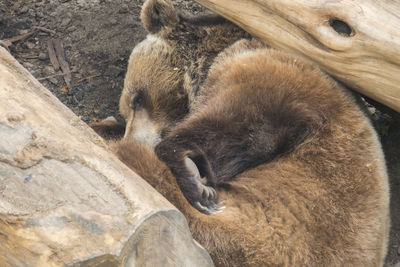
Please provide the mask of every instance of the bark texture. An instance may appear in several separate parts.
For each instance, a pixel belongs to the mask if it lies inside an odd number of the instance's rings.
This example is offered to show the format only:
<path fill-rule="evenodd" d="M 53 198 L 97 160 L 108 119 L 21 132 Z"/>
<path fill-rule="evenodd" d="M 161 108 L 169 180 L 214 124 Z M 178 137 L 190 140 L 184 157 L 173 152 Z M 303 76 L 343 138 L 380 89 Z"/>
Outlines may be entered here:
<path fill-rule="evenodd" d="M 47 90 L 4 49 L 0 47 L 0 266 L 186 266 L 212 266 L 211 259 L 206 251 L 193 241 L 186 221 L 182 214 L 149 185 L 117 159 L 108 149 L 103 140 Z"/>

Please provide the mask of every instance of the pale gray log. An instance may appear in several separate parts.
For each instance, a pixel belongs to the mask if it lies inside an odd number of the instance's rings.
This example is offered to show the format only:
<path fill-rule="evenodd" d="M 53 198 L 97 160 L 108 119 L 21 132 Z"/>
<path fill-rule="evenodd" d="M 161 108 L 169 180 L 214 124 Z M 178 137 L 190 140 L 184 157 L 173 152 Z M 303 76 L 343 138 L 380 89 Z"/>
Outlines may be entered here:
<path fill-rule="evenodd" d="M 211 259 L 206 251 L 193 240 L 186 222 L 182 214 L 149 185 L 124 165 L 109 151 L 103 140 L 28 73 L 5 49 L 0 47 L 0 266 L 212 266 Z"/>
<path fill-rule="evenodd" d="M 391 0 L 343 0 L 339 1 L 323 0 L 283 0 L 195 0 L 195 1 L 234 22 L 272 47 L 294 53 L 318 64 L 323 70 L 350 87 L 395 110 L 400 112 L 400 2 Z M 348 32 L 342 21 L 349 26 L 350 31 Z"/>

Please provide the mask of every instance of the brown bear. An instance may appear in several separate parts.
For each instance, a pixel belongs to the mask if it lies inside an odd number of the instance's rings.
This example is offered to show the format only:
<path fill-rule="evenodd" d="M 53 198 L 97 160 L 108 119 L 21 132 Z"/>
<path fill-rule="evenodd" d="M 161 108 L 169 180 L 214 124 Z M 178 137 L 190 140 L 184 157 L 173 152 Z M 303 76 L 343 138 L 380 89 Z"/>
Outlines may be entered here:
<path fill-rule="evenodd" d="M 197 16 L 191 16 L 175 12 L 173 5 L 170 1 L 146 1 L 142 10 L 142 21 L 149 34 L 146 39 L 137 45 L 133 50 L 130 58 L 120 103 L 120 112 L 126 121 L 125 139 L 139 141 L 153 146 L 159 142 L 165 131 L 187 115 L 199 94 L 199 90 L 206 77 L 209 68 L 217 54 L 237 40 L 250 37 L 246 32 L 221 17 L 212 14 Z"/>
<path fill-rule="evenodd" d="M 215 216 L 225 223 L 235 225 L 240 233 L 248 233 L 242 247 L 248 264 L 271 266 L 381 266 L 385 257 L 389 227 L 389 191 L 384 157 L 376 134 L 365 114 L 361 111 L 352 95 L 337 84 L 312 65 L 292 56 L 266 48 L 249 49 L 246 41 L 238 43 L 224 52 L 215 60 L 196 106 L 196 110 L 169 132 L 155 148 L 157 155 L 169 167 L 185 197 L 195 208 L 205 213 L 214 213 L 218 208 L 217 192 L 220 199 L 225 200 L 226 208 L 223 213 Z M 196 163 L 198 171 L 193 171 L 192 161 Z M 197 240 L 207 248 L 206 240 Z M 207 183 L 202 182 L 199 177 L 205 177 Z"/>
<path fill-rule="evenodd" d="M 121 139 L 125 134 L 125 139 L 139 141 L 153 146 L 161 140 L 162 131 L 168 129 L 187 115 L 199 93 L 200 88 L 206 77 L 208 70 L 218 53 L 240 39 L 250 38 L 250 35 L 237 26 L 218 15 L 212 14 L 205 14 L 194 16 L 183 13 L 176 13 L 171 1 L 146 1 L 142 10 L 142 22 L 149 33 L 147 37 L 133 49 L 130 58 L 123 91 L 120 102 L 120 111 L 126 122 L 126 127 L 116 122 L 110 121 L 90 124 L 92 128 L 100 135 L 109 139 Z M 137 109 L 143 106 L 144 109 Z M 136 108 L 138 112 L 133 112 Z"/>
<path fill-rule="evenodd" d="M 208 250 L 217 266 L 382 266 L 386 251 L 389 227 L 389 194 L 385 164 L 379 141 L 369 121 L 357 105 L 353 96 L 314 66 L 288 54 L 261 47 L 258 42 L 240 41 L 227 49 L 227 41 L 200 68 L 188 54 L 208 47 L 203 39 L 180 40 L 187 29 L 180 24 L 189 23 L 177 15 L 169 1 L 151 0 L 146 2 L 142 14 L 143 23 L 152 34 L 132 52 L 120 104 L 122 113 L 128 122 L 124 140 L 115 144 L 112 149 L 120 158 L 153 186 L 181 211 L 187 219 L 194 238 Z M 201 25 L 205 31 L 203 38 L 215 28 L 221 32 L 231 25 L 217 22 L 217 26 Z M 158 157 L 167 164 L 160 162 L 152 149 L 146 145 L 133 143 L 132 139 L 154 146 Z M 227 205 L 221 214 L 218 198 Z"/>

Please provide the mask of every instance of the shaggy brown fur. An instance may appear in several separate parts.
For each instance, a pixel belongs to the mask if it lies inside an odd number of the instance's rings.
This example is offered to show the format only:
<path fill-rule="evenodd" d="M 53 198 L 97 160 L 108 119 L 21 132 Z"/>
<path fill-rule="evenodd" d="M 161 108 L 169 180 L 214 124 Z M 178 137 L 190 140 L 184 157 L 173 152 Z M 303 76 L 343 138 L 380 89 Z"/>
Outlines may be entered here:
<path fill-rule="evenodd" d="M 157 148 L 158 152 L 167 163 L 174 173 L 185 165 L 183 161 L 185 154 L 195 148 L 203 151 L 203 155 L 208 158 L 215 176 L 220 199 L 225 200 L 226 208 L 222 214 L 207 216 L 198 212 L 187 202 L 174 178 L 164 164 L 160 163 L 150 148 L 132 143 L 119 143 L 113 148 L 117 155 L 184 213 L 189 223 L 194 238 L 208 250 L 217 266 L 381 266 L 385 257 L 389 225 L 388 206 L 388 185 L 383 157 L 377 137 L 368 120 L 357 107 L 349 94 L 314 67 L 282 53 L 266 49 L 258 49 L 223 58 L 214 66 L 204 89 L 205 95 L 198 110 L 175 128 Z M 177 180 L 186 178 L 174 175 Z"/>
<path fill-rule="evenodd" d="M 145 27 L 150 33 L 145 40 L 135 47 L 130 58 L 120 103 L 120 112 L 127 122 L 125 137 L 147 143 L 153 146 L 161 140 L 162 131 L 171 127 L 175 123 L 183 119 L 189 112 L 199 93 L 199 89 L 205 80 L 209 68 L 217 54 L 237 40 L 250 35 L 231 23 L 216 15 L 210 15 L 194 17 L 176 13 L 170 1 L 146 1 L 142 11 L 142 20 Z M 147 133 L 145 137 L 141 131 L 145 126 Z"/>
<path fill-rule="evenodd" d="M 182 20 L 168 19 L 172 13 L 164 10 L 172 7 L 167 1 L 149 0 L 147 6 L 151 6 L 162 19 L 153 18 L 143 23 L 158 24 L 154 27 L 146 26 L 150 31 L 157 31 L 157 36 L 150 37 L 132 55 L 121 101 L 121 112 L 125 111 L 128 124 L 124 139 L 133 140 L 141 134 L 129 130 L 130 122 L 137 129 L 144 129 L 142 134 L 157 132 L 169 129 L 156 149 L 159 156 L 167 165 L 159 161 L 152 149 L 144 145 L 123 141 L 114 145 L 113 150 L 122 160 L 146 180 L 182 212 L 187 219 L 194 238 L 208 250 L 217 266 L 381 266 L 385 257 L 389 226 L 388 185 L 384 159 L 376 134 L 367 119 L 357 106 L 352 96 L 313 66 L 286 54 L 260 47 L 259 43 L 242 41 L 227 49 L 216 58 L 199 97 L 195 93 L 200 83 L 182 90 L 179 84 L 189 84 L 181 77 L 205 77 L 203 68 L 194 68 L 185 74 L 179 67 L 184 62 L 182 58 L 166 56 L 181 51 L 164 39 Z M 226 207 L 223 213 L 211 216 L 204 215 L 191 206 L 197 202 L 203 204 L 205 211 L 214 209 L 217 200 L 213 190 L 217 190 L 219 199 L 225 201 Z M 201 176 L 207 177 L 207 185 L 199 185 L 198 176 L 187 164 L 188 157 L 196 163 Z M 192 38 L 187 53 L 195 47 L 202 47 Z M 161 141 L 161 137 L 150 139 L 147 143 L 153 145 Z M 154 14 L 144 8 L 144 17 Z M 184 91 L 193 90 L 193 99 Z M 163 3 L 163 8 L 157 9 L 157 3 Z M 190 108 L 190 115 L 183 119 Z"/>
<path fill-rule="evenodd" d="M 111 147 L 115 154 L 128 166 L 143 178 L 169 201 L 177 207 L 185 216 L 187 220 L 194 239 L 203 245 L 210 254 L 216 266 L 255 266 L 262 261 L 254 261 L 253 257 L 248 257 L 248 254 L 258 254 L 257 243 L 255 243 L 256 237 L 247 235 L 252 231 L 245 231 L 228 219 L 216 216 L 210 216 L 200 213 L 189 204 L 185 198 L 177 185 L 176 180 L 167 167 L 163 163 L 159 161 L 152 148 L 144 144 L 130 142 L 128 141 L 121 141 L 113 144 Z M 260 253 L 259 257 L 264 257 Z"/>
<path fill-rule="evenodd" d="M 200 157 L 211 165 L 211 174 L 199 167 L 200 172 L 209 179 L 209 186 L 215 184 L 220 198 L 226 201 L 226 210 L 221 214 L 214 216 L 240 228 L 241 233 L 246 233 L 246 262 L 257 265 L 314 266 L 382 266 L 386 250 L 389 225 L 388 203 L 389 195 L 385 164 L 379 141 L 369 121 L 357 106 L 351 95 L 313 66 L 283 53 L 267 49 L 241 50 L 237 47 L 220 56 L 216 62 L 203 89 L 197 110 L 171 131 L 156 148 L 157 155 L 169 166 L 184 194 L 192 205 L 197 201 L 209 209 L 216 200 L 213 195 L 204 195 L 203 189 L 193 185 L 192 171 L 185 167 L 185 157 Z"/>
<path fill-rule="evenodd" d="M 117 122 L 108 120 L 104 120 L 104 121 L 93 123 L 90 124 L 90 126 L 96 133 L 104 138 L 104 139 L 109 140 L 120 140 L 124 135 L 125 130 L 125 126 Z"/>

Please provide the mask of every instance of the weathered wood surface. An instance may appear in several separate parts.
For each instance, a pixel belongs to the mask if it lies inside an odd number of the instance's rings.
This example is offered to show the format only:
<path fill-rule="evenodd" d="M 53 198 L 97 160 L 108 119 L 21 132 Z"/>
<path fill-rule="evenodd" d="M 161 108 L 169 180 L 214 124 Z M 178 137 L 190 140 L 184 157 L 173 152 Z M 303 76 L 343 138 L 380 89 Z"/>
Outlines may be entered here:
<path fill-rule="evenodd" d="M 400 112 L 400 1 L 386 0 L 379 1 L 371 0 L 343 0 L 339 1 L 323 0 L 316 0 L 312 1 L 302 0 L 195 0 L 195 1 L 232 21 L 273 47 L 295 53 L 317 63 L 328 73 L 350 87 Z M 342 22 L 346 23 L 350 27 L 347 28 Z"/>
<path fill-rule="evenodd" d="M 144 181 L 121 163 L 116 157 L 107 150 L 104 142 L 90 129 L 27 72 L 4 48 L 0 48 L 0 266 L 202 266 L 213 265 L 207 252 L 193 241 L 184 216 Z"/>

